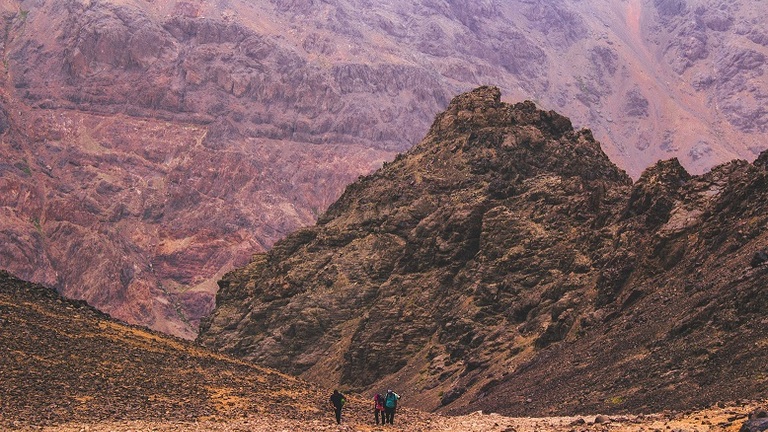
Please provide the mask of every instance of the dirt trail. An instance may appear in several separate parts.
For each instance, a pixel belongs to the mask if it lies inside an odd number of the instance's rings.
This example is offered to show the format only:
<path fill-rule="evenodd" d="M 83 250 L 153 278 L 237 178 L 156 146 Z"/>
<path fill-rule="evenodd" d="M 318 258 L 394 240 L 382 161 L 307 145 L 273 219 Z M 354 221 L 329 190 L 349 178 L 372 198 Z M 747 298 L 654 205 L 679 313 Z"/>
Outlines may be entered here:
<path fill-rule="evenodd" d="M 372 418 L 367 418 L 361 410 L 350 411 L 341 425 L 335 425 L 331 414 L 312 420 L 293 420 L 268 415 L 257 417 L 191 422 L 155 422 L 143 421 L 88 424 L 79 423 L 39 429 L 45 432 L 134 432 L 139 431 L 176 432 L 184 431 L 193 432 L 241 431 L 262 432 L 298 431 L 391 432 L 485 432 L 493 431 L 506 432 L 539 432 L 543 431 L 562 432 L 589 432 L 596 431 L 627 432 L 642 432 L 666 430 L 708 432 L 735 432 L 739 430 L 749 414 L 758 407 L 759 403 L 746 403 L 740 406 L 711 409 L 686 413 L 671 413 L 647 415 L 563 417 L 529 418 L 514 418 L 478 412 L 464 416 L 447 417 L 409 410 L 396 417 L 396 425 L 384 427 L 372 424 Z"/>

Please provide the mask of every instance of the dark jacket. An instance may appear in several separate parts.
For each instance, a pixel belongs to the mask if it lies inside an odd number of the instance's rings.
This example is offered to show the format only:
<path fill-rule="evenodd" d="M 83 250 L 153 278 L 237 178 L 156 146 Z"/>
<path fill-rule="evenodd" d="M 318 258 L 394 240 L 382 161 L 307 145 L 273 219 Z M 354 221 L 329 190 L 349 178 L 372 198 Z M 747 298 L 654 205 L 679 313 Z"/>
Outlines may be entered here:
<path fill-rule="evenodd" d="M 344 404 L 345 400 L 345 398 L 343 394 L 337 391 L 333 391 L 335 392 L 330 396 L 330 400 L 333 405 L 337 408 L 341 408 Z"/>

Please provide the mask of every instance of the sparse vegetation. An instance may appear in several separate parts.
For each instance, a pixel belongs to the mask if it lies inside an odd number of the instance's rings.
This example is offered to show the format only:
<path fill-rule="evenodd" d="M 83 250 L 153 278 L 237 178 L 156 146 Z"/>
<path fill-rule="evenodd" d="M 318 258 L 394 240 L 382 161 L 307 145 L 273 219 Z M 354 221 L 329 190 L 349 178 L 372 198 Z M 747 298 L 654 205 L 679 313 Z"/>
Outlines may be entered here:
<path fill-rule="evenodd" d="M 37 232 L 42 236 L 43 232 L 41 223 L 38 217 L 34 217 L 32 220 L 32 222 Z"/>
<path fill-rule="evenodd" d="M 24 161 L 20 161 L 14 164 L 15 167 L 20 170 L 24 172 L 25 174 L 30 175 L 32 174 L 32 171 L 29 165 L 25 159 Z"/>

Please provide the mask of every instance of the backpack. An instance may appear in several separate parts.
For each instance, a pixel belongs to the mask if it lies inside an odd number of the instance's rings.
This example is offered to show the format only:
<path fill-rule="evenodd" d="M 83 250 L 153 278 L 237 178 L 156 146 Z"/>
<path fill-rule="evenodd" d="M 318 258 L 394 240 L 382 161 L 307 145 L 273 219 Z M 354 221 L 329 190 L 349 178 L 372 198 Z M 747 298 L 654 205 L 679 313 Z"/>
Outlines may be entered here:
<path fill-rule="evenodd" d="M 384 404 L 386 408 L 395 408 L 397 403 L 397 398 L 394 392 L 393 392 L 386 394 L 385 402 Z"/>
<path fill-rule="evenodd" d="M 335 407 L 339 408 L 344 406 L 346 402 L 345 396 L 341 393 L 335 393 L 331 395 L 330 400 L 333 404 Z"/>

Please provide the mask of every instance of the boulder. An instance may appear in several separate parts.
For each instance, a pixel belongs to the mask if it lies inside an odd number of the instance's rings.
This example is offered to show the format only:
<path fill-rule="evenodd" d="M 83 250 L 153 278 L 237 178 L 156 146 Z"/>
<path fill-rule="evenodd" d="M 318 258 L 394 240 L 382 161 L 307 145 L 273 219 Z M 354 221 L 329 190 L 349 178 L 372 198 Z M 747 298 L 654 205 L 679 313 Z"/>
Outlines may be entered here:
<path fill-rule="evenodd" d="M 747 420 L 742 426 L 739 430 L 739 432 L 763 432 L 768 430 L 768 418 L 759 418 L 755 419 Z"/>

